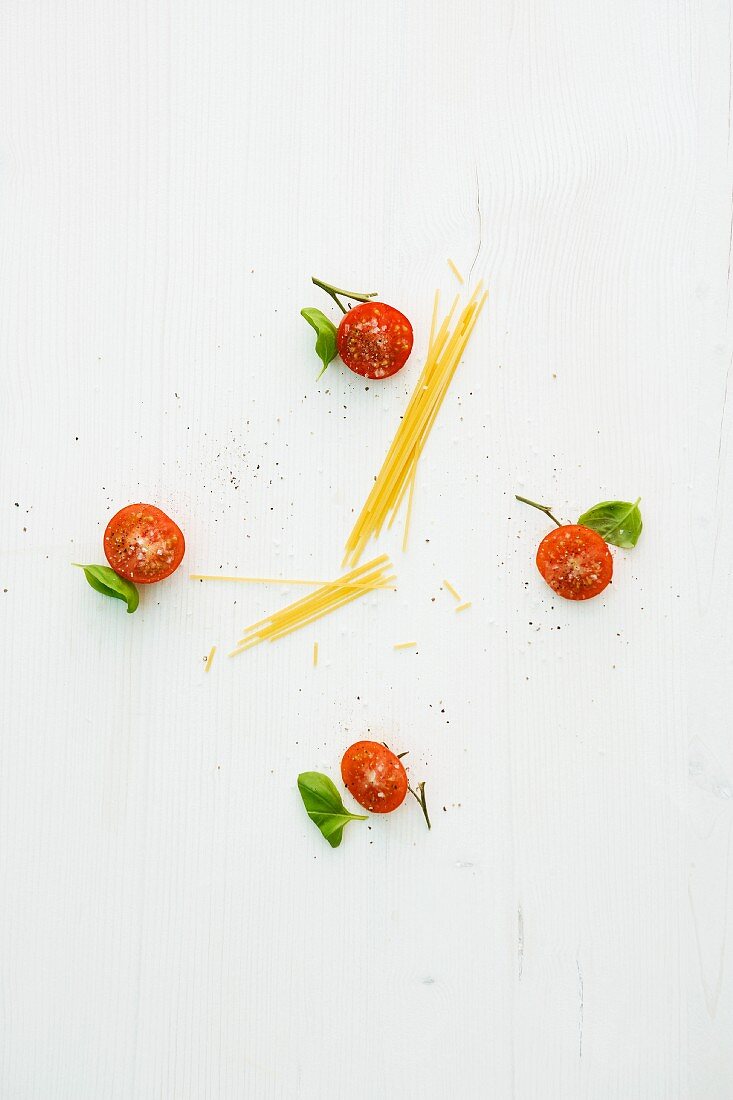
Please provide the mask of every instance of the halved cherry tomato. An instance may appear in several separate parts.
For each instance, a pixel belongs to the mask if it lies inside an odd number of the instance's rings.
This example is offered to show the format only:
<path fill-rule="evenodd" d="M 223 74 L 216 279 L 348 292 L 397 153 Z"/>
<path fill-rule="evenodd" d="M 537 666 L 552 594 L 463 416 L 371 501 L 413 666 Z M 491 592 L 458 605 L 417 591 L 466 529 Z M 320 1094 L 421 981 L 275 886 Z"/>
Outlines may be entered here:
<path fill-rule="evenodd" d="M 551 531 L 541 542 L 537 552 L 536 561 L 539 571 L 550 587 L 561 597 L 571 600 L 586 600 L 599 594 L 611 581 L 613 570 L 613 560 L 607 544 L 597 532 L 581 525 L 572 524 L 559 527 Z"/>
<path fill-rule="evenodd" d="M 360 741 L 348 747 L 342 759 L 341 770 L 343 782 L 356 801 L 363 807 L 373 813 L 387 813 L 396 809 L 404 800 L 408 787 L 407 775 L 400 759 L 382 744 L 372 741 Z"/>
<path fill-rule="evenodd" d="M 410 322 L 403 314 L 393 307 L 380 302 L 369 301 L 355 306 L 341 319 L 337 334 L 337 348 L 342 361 L 355 373 L 373 379 L 381 379 L 393 375 L 403 367 L 412 350 L 413 342 L 413 330 Z"/>
<path fill-rule="evenodd" d="M 104 551 L 109 564 L 115 572 L 137 584 L 155 583 L 168 577 L 179 567 L 185 551 L 184 537 L 177 524 L 158 508 L 148 504 L 141 503 L 129 505 L 119 511 L 108 523 L 103 540 Z"/>

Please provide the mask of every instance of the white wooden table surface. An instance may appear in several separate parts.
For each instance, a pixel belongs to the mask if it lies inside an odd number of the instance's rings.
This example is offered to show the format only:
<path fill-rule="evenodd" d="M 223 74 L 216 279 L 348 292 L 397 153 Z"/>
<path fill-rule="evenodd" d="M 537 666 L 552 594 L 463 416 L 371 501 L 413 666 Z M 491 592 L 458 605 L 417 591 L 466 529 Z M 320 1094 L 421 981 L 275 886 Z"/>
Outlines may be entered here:
<path fill-rule="evenodd" d="M 4 0 L 0 12 L 1 731 L 0 740 L 0 1094 L 4 1100 L 281 1099 L 729 1100 L 733 1095 L 733 952 L 730 947 L 732 503 L 731 311 L 731 11 L 719 0 L 575 3 L 570 0 L 377 0 L 368 4 L 167 0 Z M 306 631 L 228 662 L 224 654 L 243 627 L 296 592 L 189 581 L 190 570 L 335 576 L 353 515 L 378 467 L 424 356 L 433 288 L 454 289 L 446 257 L 491 286 L 490 301 L 420 466 L 411 549 L 402 557 L 398 533 L 379 544 L 395 554 L 400 591 L 373 595 Z M 300 769 L 337 770 L 344 746 L 369 734 L 410 752 L 413 779 L 426 778 L 435 827 L 429 835 L 415 806 L 349 830 L 333 852 L 306 818 L 294 783 Z M 646 529 L 634 553 L 615 552 L 615 584 L 588 606 L 554 601 L 532 564 L 544 518 L 514 503 L 515 491 L 549 501 L 568 519 L 599 499 L 641 496 Z M 312 274 L 379 291 L 415 320 L 416 351 L 395 380 L 368 386 L 335 364 L 318 385 L 311 336 L 298 310 L 325 302 L 308 282 Z M 178 517 L 189 543 L 184 569 L 145 594 L 137 615 L 95 595 L 69 561 L 101 561 L 101 533 L 113 510 L 142 498 Z M 446 577 L 474 604 L 457 617 L 441 580 Z M 221 648 L 209 675 L 202 661 L 212 643 Z M 418 652 L 392 650 L 414 637 Z"/>

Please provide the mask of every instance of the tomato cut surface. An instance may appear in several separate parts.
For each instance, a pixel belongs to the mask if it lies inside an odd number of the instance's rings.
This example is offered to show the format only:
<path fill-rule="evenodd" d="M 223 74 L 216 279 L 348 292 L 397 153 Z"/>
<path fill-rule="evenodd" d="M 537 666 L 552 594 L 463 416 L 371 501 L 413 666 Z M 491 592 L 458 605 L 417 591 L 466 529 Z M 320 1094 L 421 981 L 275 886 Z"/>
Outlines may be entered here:
<path fill-rule="evenodd" d="M 594 597 L 604 590 L 611 580 L 613 571 L 613 561 L 609 548 L 601 536 L 589 528 L 574 524 L 559 527 L 549 533 L 541 542 L 537 552 L 536 560 L 539 571 L 547 583 L 558 595 L 570 600 L 584 600 Z"/>
<path fill-rule="evenodd" d="M 412 350 L 413 342 L 413 331 L 410 321 L 394 307 L 381 303 L 372 301 L 354 306 L 341 320 L 337 334 L 337 349 L 344 363 L 355 373 L 373 379 L 381 379 L 393 375 L 403 367 Z"/>
<path fill-rule="evenodd" d="M 104 553 L 110 566 L 118 574 L 138 584 L 152 583 L 165 579 L 177 569 L 184 555 L 185 545 L 183 534 L 177 524 L 158 508 L 148 504 L 140 503 L 129 505 L 119 511 L 108 523 L 103 540 Z"/>
<path fill-rule="evenodd" d="M 372 741 L 361 741 L 352 745 L 346 750 L 341 763 L 341 773 L 344 784 L 354 798 L 361 806 L 374 813 L 388 813 L 397 808 L 404 800 L 408 787 L 406 771 L 399 758 L 382 744 Z"/>

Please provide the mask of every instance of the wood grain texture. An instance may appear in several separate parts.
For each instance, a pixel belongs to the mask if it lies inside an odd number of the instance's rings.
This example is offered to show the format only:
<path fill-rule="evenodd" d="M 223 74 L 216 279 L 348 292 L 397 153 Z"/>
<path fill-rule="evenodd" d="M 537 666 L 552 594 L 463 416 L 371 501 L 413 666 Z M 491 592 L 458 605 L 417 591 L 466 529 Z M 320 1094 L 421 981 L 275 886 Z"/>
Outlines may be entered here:
<path fill-rule="evenodd" d="M 520 0 L 374 0 L 370 5 L 161 1 L 5 0 L 0 13 L 0 461 L 2 472 L 0 766 L 0 1095 L 11 1100 L 445 1099 L 729 1100 L 733 1093 L 731 622 L 732 617 L 731 9 L 719 0 L 581 5 Z M 338 574 L 344 540 L 380 462 L 425 353 L 434 287 L 454 290 L 448 255 L 473 285 L 483 276 L 492 296 L 419 466 L 409 553 L 401 555 L 399 530 L 380 543 L 396 561 L 400 591 L 373 593 L 313 628 L 230 661 L 224 656 L 243 628 L 296 591 L 189 582 L 187 571 L 317 576 Z M 536 575 L 532 560 L 544 521 L 513 502 L 514 491 L 549 501 L 569 519 L 599 499 L 642 496 L 646 531 L 634 554 L 616 552 L 613 588 L 589 606 L 559 606 Z M 301 769 L 336 772 L 344 745 L 369 733 L 409 752 L 414 779 L 425 778 L 436 827 L 427 835 L 416 807 L 351 828 L 332 852 L 304 815 L 294 780 Z M 310 274 L 376 288 L 416 321 L 416 350 L 407 370 L 385 385 L 368 385 L 334 365 L 320 382 L 301 306 L 318 303 Z M 151 499 L 181 521 L 189 547 L 184 571 L 144 597 L 134 617 L 87 589 L 70 560 L 98 560 L 105 521 L 124 502 Z M 472 606 L 456 616 L 445 576 Z"/>

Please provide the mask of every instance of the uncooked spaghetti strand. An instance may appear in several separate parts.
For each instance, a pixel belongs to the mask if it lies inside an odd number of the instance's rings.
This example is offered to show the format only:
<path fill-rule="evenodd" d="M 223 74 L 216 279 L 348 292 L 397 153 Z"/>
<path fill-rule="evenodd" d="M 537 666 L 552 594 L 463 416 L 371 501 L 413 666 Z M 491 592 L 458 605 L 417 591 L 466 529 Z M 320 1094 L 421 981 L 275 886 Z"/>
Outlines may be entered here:
<path fill-rule="evenodd" d="M 417 463 L 415 463 L 410 477 L 410 486 L 405 523 L 403 534 L 402 547 L 403 554 L 407 549 L 412 515 L 414 493 L 417 471 Z"/>

